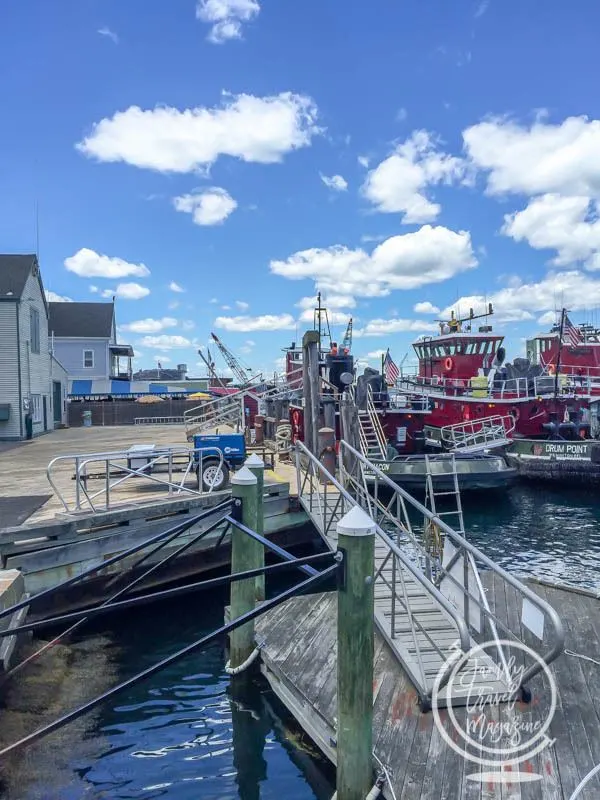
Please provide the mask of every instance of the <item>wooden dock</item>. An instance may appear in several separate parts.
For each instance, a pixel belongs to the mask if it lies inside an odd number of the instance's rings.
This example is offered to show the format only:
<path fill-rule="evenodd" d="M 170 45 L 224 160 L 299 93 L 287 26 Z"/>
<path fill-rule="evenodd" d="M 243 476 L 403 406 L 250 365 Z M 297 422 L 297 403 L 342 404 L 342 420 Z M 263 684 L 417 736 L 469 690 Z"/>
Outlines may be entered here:
<path fill-rule="evenodd" d="M 557 609 L 565 624 L 567 649 L 595 661 L 563 654 L 549 668 L 557 683 L 559 701 L 548 734 L 555 742 L 521 766 L 521 771 L 541 776 L 530 783 L 476 783 L 468 776 L 480 770 L 448 746 L 434 723 L 433 712 L 421 713 L 415 688 L 382 635 L 376 634 L 374 661 L 374 704 L 373 737 L 375 754 L 388 769 L 396 799 L 412 800 L 491 800 L 568 800 L 579 782 L 600 760 L 600 600 L 594 595 L 530 582 L 528 586 Z M 271 687 L 326 756 L 336 764 L 336 593 L 297 597 L 259 619 L 256 625 L 257 638 L 262 641 L 262 670 Z M 528 633 L 521 624 L 521 600 L 517 593 L 485 572 L 483 576 L 491 608 L 503 611 L 526 640 Z M 532 704 L 517 703 L 514 712 L 528 722 L 548 708 L 550 693 L 544 675 L 538 675 L 529 684 L 533 694 Z M 600 779 L 596 776 L 579 796 L 586 800 L 600 797 Z M 462 707 L 454 712 L 463 726 L 468 718 L 475 719 L 476 712 Z M 495 719 L 502 723 L 511 712 L 506 704 L 494 708 Z M 444 709 L 440 714 L 445 730 L 457 740 Z M 387 784 L 383 795 L 393 798 Z M 374 772 L 379 772 L 378 762 L 374 760 Z"/>

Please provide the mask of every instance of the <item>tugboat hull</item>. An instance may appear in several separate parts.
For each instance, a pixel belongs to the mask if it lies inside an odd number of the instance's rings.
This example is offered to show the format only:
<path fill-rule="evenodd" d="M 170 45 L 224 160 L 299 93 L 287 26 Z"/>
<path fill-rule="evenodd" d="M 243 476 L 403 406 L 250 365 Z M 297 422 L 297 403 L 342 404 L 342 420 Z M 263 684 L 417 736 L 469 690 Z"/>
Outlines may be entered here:
<path fill-rule="evenodd" d="M 517 478 L 517 468 L 508 465 L 503 456 L 489 455 L 456 455 L 454 460 L 460 491 L 476 491 L 506 488 Z M 372 462 L 385 474 L 397 484 L 408 490 L 425 490 L 427 467 L 425 455 L 417 455 L 390 461 Z M 429 462 L 436 491 L 454 490 L 452 456 L 444 454 L 429 455 Z"/>

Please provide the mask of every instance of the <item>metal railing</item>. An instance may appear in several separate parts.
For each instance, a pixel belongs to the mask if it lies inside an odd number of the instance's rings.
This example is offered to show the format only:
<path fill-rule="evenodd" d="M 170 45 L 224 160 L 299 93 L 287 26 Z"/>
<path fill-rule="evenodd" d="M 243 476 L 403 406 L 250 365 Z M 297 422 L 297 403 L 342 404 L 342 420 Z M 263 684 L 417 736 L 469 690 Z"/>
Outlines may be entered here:
<path fill-rule="evenodd" d="M 600 377 L 585 374 L 564 372 L 562 368 L 557 380 L 554 375 L 546 374 L 531 377 L 526 376 L 503 379 L 497 376 L 492 377 L 489 383 L 481 386 L 473 385 L 472 379 L 455 378 L 435 376 L 414 376 L 401 378 L 398 383 L 398 387 L 402 393 L 413 393 L 417 391 L 425 394 L 453 397 L 459 396 L 486 399 L 516 400 L 559 395 L 586 397 L 600 393 Z"/>
<path fill-rule="evenodd" d="M 521 686 L 542 670 L 542 662 L 550 664 L 564 649 L 564 631 L 561 619 L 553 608 L 524 584 L 493 561 L 440 518 L 430 511 L 346 442 L 341 441 L 339 455 L 340 482 L 353 497 L 353 502 L 367 509 L 373 519 L 391 523 L 396 534 L 404 534 L 398 541 L 404 556 L 417 566 L 425 582 L 436 587 L 461 615 L 461 621 L 468 625 L 470 636 L 479 641 L 493 640 L 496 644 L 501 663 L 510 662 L 510 656 L 499 642 L 500 637 L 539 649 L 540 662 L 536 661 L 522 673 Z M 521 625 L 529 630 L 529 643 L 511 627 L 506 605 L 506 615 L 500 615 L 499 608 L 491 610 L 478 568 L 486 569 L 502 587 L 502 593 L 513 590 L 522 603 Z M 442 543 L 441 555 L 426 546 L 425 539 L 415 535 L 415 526 L 410 524 L 407 510 L 415 512 L 425 523 L 424 528 L 433 526 L 439 533 Z"/>
<path fill-rule="evenodd" d="M 80 454 L 67 454 L 56 457 L 49 462 L 46 472 L 48 481 L 66 512 L 104 511 L 114 507 L 114 496 L 116 489 L 127 482 L 132 483 L 135 478 L 136 488 L 143 482 L 154 484 L 159 488 L 167 490 L 169 497 L 184 494 L 196 496 L 213 493 L 214 481 L 205 492 L 200 488 L 193 489 L 185 485 L 190 473 L 198 468 L 198 475 L 202 475 L 203 465 L 209 458 L 212 463 L 218 460 L 217 472 L 223 468 L 223 452 L 217 447 L 193 448 L 177 446 Z M 66 467 L 65 471 L 73 474 L 74 484 L 73 492 L 68 494 L 57 485 L 59 466 Z M 90 483 L 96 480 L 102 481 L 100 488 L 91 490 Z M 180 479 L 175 479 L 175 473 L 182 473 Z M 92 465 L 96 465 L 96 472 L 91 469 Z M 133 465 L 141 461 L 140 467 Z"/>
<path fill-rule="evenodd" d="M 440 429 L 442 442 L 451 450 L 471 453 L 508 444 L 511 440 L 511 436 L 515 429 L 515 418 L 511 415 L 494 415 L 490 416 L 445 426 Z"/>
<path fill-rule="evenodd" d="M 388 626 L 376 612 L 376 618 L 384 636 L 393 643 L 399 622 L 407 623 L 414 646 L 419 673 L 414 676 L 423 695 L 427 696 L 431 689 L 422 655 L 420 636 L 426 640 L 426 649 L 433 649 L 445 663 L 448 653 L 435 641 L 435 637 L 421 621 L 411 606 L 410 585 L 418 584 L 445 615 L 456 632 L 456 637 L 462 650 L 468 651 L 470 644 L 468 628 L 459 610 L 442 593 L 420 567 L 419 563 L 405 547 L 406 541 L 415 539 L 406 512 L 405 497 L 397 495 L 389 505 L 383 506 L 377 497 L 371 497 L 365 488 L 365 495 L 352 492 L 353 484 L 343 486 L 299 441 L 296 446 L 296 464 L 299 498 L 314 517 L 320 520 L 319 529 L 324 537 L 332 537 L 338 519 L 354 506 L 361 505 L 375 522 L 376 541 L 375 546 L 377 565 L 375 577 L 375 596 L 381 590 L 391 593 L 391 613 Z M 350 447 L 358 463 L 369 463 L 359 452 Z M 392 535 L 379 524 L 389 524 L 392 528 Z M 368 495 L 370 500 L 362 504 Z"/>
<path fill-rule="evenodd" d="M 168 424 L 181 424 L 185 421 L 183 416 L 158 416 L 156 417 L 138 417 L 134 418 L 134 425 Z"/>

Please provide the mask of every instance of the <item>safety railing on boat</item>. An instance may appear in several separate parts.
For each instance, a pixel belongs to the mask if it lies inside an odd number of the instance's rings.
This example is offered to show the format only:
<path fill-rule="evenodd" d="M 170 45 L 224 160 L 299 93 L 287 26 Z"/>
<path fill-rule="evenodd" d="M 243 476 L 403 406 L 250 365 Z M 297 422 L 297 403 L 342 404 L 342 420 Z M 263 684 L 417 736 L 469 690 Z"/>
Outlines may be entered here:
<path fill-rule="evenodd" d="M 461 397 L 480 398 L 484 400 L 510 400 L 533 399 L 538 397 L 567 396 L 587 396 L 600 393 L 600 378 L 562 371 L 558 376 L 544 374 L 532 377 L 525 376 L 505 379 L 495 376 L 487 383 L 483 385 L 474 384 L 472 379 L 468 379 L 433 376 L 422 376 L 406 377 L 399 380 L 398 387 L 401 393 L 410 394 L 417 392 L 444 397 Z"/>
<path fill-rule="evenodd" d="M 341 484 L 301 442 L 296 442 L 296 465 L 299 496 L 312 515 L 320 520 L 319 528 L 324 537 L 334 536 L 337 520 L 356 505 L 361 505 L 374 520 L 376 537 L 375 550 L 376 555 L 375 596 L 382 590 L 391 592 L 391 611 L 382 633 L 393 641 L 400 621 L 407 622 L 415 650 L 422 692 L 426 692 L 429 682 L 422 650 L 436 651 L 444 664 L 449 653 L 435 639 L 435 633 L 427 629 L 411 606 L 411 586 L 418 584 L 438 608 L 442 609 L 456 631 L 456 638 L 462 650 L 467 652 L 470 642 L 468 628 L 459 609 L 449 600 L 423 571 L 418 563 L 404 548 L 405 540 L 414 538 L 405 508 L 406 498 L 398 494 L 385 512 L 373 513 L 375 506 L 369 503 L 363 504 L 359 498 Z M 351 449 L 360 461 L 368 463 L 361 454 Z M 388 524 L 390 531 L 384 529 L 380 523 Z M 440 683 L 444 686 L 446 675 Z"/>
<path fill-rule="evenodd" d="M 194 448 L 176 445 L 169 447 L 140 447 L 126 450 L 81 454 L 67 454 L 56 457 L 49 462 L 46 472 L 48 481 L 67 513 L 75 513 L 88 510 L 104 511 L 114 507 L 116 490 L 128 482 L 127 489 L 131 489 L 134 482 L 137 490 L 142 483 L 147 491 L 153 485 L 158 489 L 167 490 L 169 496 L 211 494 L 217 484 L 216 476 L 223 468 L 223 453 L 218 447 Z M 198 476 L 203 476 L 203 468 L 209 460 L 215 467 L 215 480 L 203 487 L 202 477 L 198 478 L 197 489 L 185 485 L 191 473 L 198 470 Z M 58 484 L 58 470 L 73 477 L 74 489 L 69 493 Z M 99 483 L 99 488 L 92 488 L 95 481 Z"/>
<path fill-rule="evenodd" d="M 564 631 L 561 619 L 553 608 L 515 577 L 502 568 L 396 483 L 380 469 L 343 440 L 339 452 L 340 482 L 356 503 L 364 507 L 376 522 L 380 520 L 396 537 L 405 558 L 409 558 L 429 585 L 435 586 L 461 615 L 461 621 L 468 625 L 470 635 L 478 642 L 495 641 L 501 666 L 505 669 L 511 658 L 510 647 L 502 644 L 501 639 L 527 645 L 541 657 L 523 671 L 520 680 L 521 687 L 543 669 L 542 662 L 549 665 L 564 649 Z M 521 602 L 520 620 L 510 620 L 505 606 L 506 614 L 502 615 L 499 608 L 490 609 L 479 568 L 486 570 L 503 588 L 502 595 L 508 590 L 516 592 Z M 419 538 L 408 514 L 411 510 L 424 520 L 423 535 Z M 528 629 L 527 641 L 518 631 Z"/>
<path fill-rule="evenodd" d="M 501 446 L 510 443 L 512 435 L 515 429 L 515 418 L 511 415 L 493 415 L 475 420 L 465 421 L 451 425 L 443 426 L 440 432 L 442 442 L 450 449 L 459 452 L 474 452 Z"/>

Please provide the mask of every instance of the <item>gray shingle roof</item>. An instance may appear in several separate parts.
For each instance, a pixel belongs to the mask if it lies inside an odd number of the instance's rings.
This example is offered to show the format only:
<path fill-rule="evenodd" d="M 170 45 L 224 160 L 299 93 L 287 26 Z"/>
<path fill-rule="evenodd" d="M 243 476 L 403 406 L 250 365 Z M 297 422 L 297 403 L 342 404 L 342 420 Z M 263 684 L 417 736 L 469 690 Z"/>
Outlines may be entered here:
<path fill-rule="evenodd" d="M 16 299 L 20 299 L 24 290 L 26 283 L 36 259 L 35 254 L 13 255 L 15 254 L 0 254 L 0 298 L 13 297 Z"/>
<path fill-rule="evenodd" d="M 112 325 L 114 308 L 112 303 L 66 302 L 50 302 L 49 307 L 49 332 L 57 337 L 106 338 L 110 338 L 112 334 Z"/>

